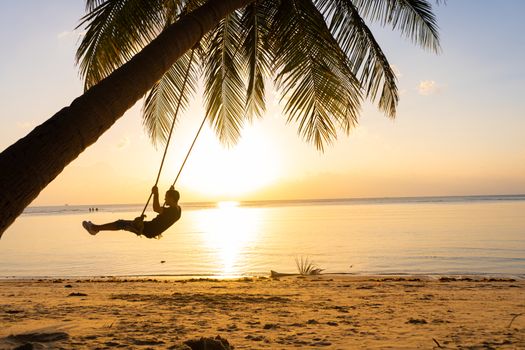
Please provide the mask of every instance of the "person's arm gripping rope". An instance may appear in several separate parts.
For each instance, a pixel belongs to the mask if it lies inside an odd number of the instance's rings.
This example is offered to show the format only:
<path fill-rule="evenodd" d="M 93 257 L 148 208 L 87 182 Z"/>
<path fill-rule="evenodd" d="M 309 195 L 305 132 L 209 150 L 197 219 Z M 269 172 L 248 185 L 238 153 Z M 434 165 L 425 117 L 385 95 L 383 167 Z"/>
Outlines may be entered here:
<path fill-rule="evenodd" d="M 159 194 L 157 185 L 152 187 L 153 201 L 153 210 L 157 213 L 161 214 L 163 210 L 163 206 L 162 208 L 159 201 Z"/>

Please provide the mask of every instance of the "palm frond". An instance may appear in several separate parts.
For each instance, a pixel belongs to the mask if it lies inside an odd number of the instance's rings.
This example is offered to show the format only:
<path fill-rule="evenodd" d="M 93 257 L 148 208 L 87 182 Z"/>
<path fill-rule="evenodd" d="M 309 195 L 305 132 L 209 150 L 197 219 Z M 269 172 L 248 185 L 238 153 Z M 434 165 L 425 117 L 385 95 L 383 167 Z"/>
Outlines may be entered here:
<path fill-rule="evenodd" d="M 165 16 L 164 29 L 165 29 L 172 24 L 177 21 L 180 17 L 188 12 L 193 8 L 193 4 L 196 0 L 190 1 L 164 1 L 164 10 Z"/>
<path fill-rule="evenodd" d="M 153 87 L 148 94 L 144 102 L 143 111 L 143 122 L 144 126 L 155 145 L 165 144 L 169 135 L 172 124 L 179 114 L 188 107 L 191 98 L 195 93 L 198 79 L 197 72 L 198 63 L 195 56 L 190 50 L 174 64 Z M 186 72 L 188 72 L 186 84 L 184 83 Z M 179 111 L 178 109 L 179 98 L 181 103 Z"/>
<path fill-rule="evenodd" d="M 419 45 L 424 48 L 429 49 L 435 52 L 440 52 L 439 35 L 436 17 L 432 11 L 432 5 L 426 0 L 352 0 L 362 16 L 378 22 L 384 26 L 389 25 L 394 29 L 399 29 L 403 35 L 411 39 L 414 43 Z M 437 0 L 436 3 L 439 4 L 444 1 Z"/>
<path fill-rule="evenodd" d="M 241 23 L 243 30 L 241 37 L 244 37 L 243 46 L 244 54 L 248 63 L 247 72 L 248 77 L 246 107 L 246 114 L 250 119 L 253 115 L 261 117 L 265 110 L 265 87 L 264 80 L 269 76 L 270 62 L 269 50 L 267 48 L 267 44 L 269 32 L 268 24 L 269 12 L 271 9 L 266 1 L 256 1 L 246 7 L 241 18 Z"/>
<path fill-rule="evenodd" d="M 282 0 L 272 24 L 272 48 L 275 54 L 276 84 L 283 94 L 281 100 L 287 99 L 284 109 L 289 122 L 299 122 L 299 133 L 309 142 L 313 142 L 319 150 L 323 150 L 325 144 L 334 141 L 337 136 L 336 128 L 340 127 L 347 132 L 357 121 L 357 116 L 361 101 L 360 85 L 350 68 L 344 53 L 332 36 L 322 16 L 311 0 Z"/>
<path fill-rule="evenodd" d="M 349 132 L 356 123 L 363 95 L 378 103 L 380 109 L 390 117 L 395 117 L 398 99 L 396 77 L 386 57 L 363 18 L 369 19 L 398 30 L 417 44 L 435 51 L 440 51 L 436 20 L 428 0 L 255 0 L 244 9 L 230 14 L 213 30 L 205 34 L 199 46 L 194 49 L 198 62 L 202 63 L 205 86 L 206 113 L 220 140 L 231 145 L 239 139 L 245 118 L 262 115 L 265 110 L 265 79 L 273 75 L 284 105 L 287 122 L 298 124 L 298 132 L 305 140 L 314 144 L 320 150 L 337 138 L 338 130 Z M 87 89 L 104 78 L 131 58 L 163 30 L 187 12 L 203 4 L 208 0 L 86 0 L 87 13 L 78 27 L 86 28 L 86 33 L 78 49 L 76 58 Z M 182 108 L 187 107 L 189 96 L 195 92 L 200 67 L 192 63 L 187 89 L 182 87 L 183 76 L 188 64 L 189 53 L 177 61 L 148 94 L 144 106 L 144 125 L 156 145 L 166 141 L 175 114 L 178 98 L 182 95 Z M 439 4 L 445 0 L 432 0 Z"/>
<path fill-rule="evenodd" d="M 146 130 L 155 146 L 163 145 L 167 143 L 172 126 L 176 124 L 178 115 L 188 107 L 190 97 L 194 95 L 196 90 L 199 73 L 199 52 L 203 51 L 199 42 L 192 50 L 181 57 L 163 76 L 152 88 L 148 93 L 144 101 L 143 112 L 143 123 Z M 182 16 L 198 7 L 204 0 L 190 0 L 188 1 L 169 1 L 165 2 L 164 15 L 165 20 L 164 28 L 168 27 Z M 188 75 L 186 80 L 186 72 Z"/>
<path fill-rule="evenodd" d="M 380 93 L 378 107 L 390 117 L 395 117 L 398 100 L 398 93 L 395 74 L 380 46 L 353 4 L 351 0 L 317 0 L 325 17 L 329 19 L 329 27 L 340 46 L 347 56 L 353 72 L 357 75 L 368 97 L 375 100 L 379 91 Z"/>
<path fill-rule="evenodd" d="M 107 0 L 86 0 L 86 4 L 85 9 L 86 7 L 86 12 L 90 12 L 94 10 L 95 8 L 99 6 Z"/>
<path fill-rule="evenodd" d="M 84 16 L 77 28 L 86 27 L 86 33 L 76 53 L 76 61 L 80 68 L 80 74 L 84 79 L 86 90 L 107 76 L 113 71 L 131 58 L 160 32 L 165 21 L 164 0 L 111 0 L 101 1 L 93 0 L 87 2 L 87 8 L 91 10 Z"/>
<path fill-rule="evenodd" d="M 205 90 L 204 94 L 206 105 L 206 112 L 210 121 L 220 140 L 225 143 L 231 145 L 238 141 L 243 124 L 246 87 L 242 78 L 243 56 L 238 47 L 240 40 L 240 15 L 235 12 L 226 17 L 216 29 L 207 37 L 204 73 L 205 77 Z"/>

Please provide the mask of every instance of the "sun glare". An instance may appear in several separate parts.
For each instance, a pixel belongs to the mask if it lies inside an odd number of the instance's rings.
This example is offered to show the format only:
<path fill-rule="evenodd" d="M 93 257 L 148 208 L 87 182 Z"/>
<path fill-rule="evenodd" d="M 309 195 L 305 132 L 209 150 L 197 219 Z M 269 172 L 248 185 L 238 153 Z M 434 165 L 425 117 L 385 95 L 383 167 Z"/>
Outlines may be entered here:
<path fill-rule="evenodd" d="M 196 148 L 191 160 L 187 166 L 186 172 L 181 180 L 181 185 L 197 193 L 211 197 L 235 198 L 258 190 L 276 181 L 280 174 L 280 160 L 279 153 L 271 143 L 266 140 L 253 129 L 243 131 L 243 137 L 237 145 L 231 148 L 227 148 L 219 143 L 214 135 L 209 131 L 199 140 L 200 144 Z"/>
<path fill-rule="evenodd" d="M 238 207 L 240 203 L 236 201 L 221 201 L 217 202 L 217 207 L 221 209 L 225 209 Z"/>
<path fill-rule="evenodd" d="M 201 231 L 204 245 L 216 253 L 217 262 L 217 266 L 221 271 L 220 273 L 221 277 L 227 277 L 238 276 L 244 270 L 240 265 L 245 259 L 241 258 L 246 252 L 247 248 L 257 240 L 261 220 L 259 211 L 240 207 L 238 202 L 229 201 L 225 202 L 219 202 L 216 209 L 202 211 L 203 218 L 199 222 L 199 231 Z"/>

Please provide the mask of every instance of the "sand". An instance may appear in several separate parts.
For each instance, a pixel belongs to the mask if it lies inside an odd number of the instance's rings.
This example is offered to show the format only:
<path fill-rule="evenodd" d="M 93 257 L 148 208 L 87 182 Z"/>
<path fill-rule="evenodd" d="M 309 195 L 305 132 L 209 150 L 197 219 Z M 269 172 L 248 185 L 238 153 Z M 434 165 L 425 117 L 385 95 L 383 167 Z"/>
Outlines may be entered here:
<path fill-rule="evenodd" d="M 116 348 L 149 349 L 176 349 L 184 340 L 221 335 L 236 349 L 459 349 L 525 349 L 525 280 L 476 278 L 456 279 L 421 277 L 361 277 L 325 275 L 321 276 L 224 280 L 188 280 L 184 281 L 162 280 L 115 280 L 106 278 L 99 280 L 0 280 L 0 349 L 11 349 L 25 345 L 25 349 L 99 349 Z"/>

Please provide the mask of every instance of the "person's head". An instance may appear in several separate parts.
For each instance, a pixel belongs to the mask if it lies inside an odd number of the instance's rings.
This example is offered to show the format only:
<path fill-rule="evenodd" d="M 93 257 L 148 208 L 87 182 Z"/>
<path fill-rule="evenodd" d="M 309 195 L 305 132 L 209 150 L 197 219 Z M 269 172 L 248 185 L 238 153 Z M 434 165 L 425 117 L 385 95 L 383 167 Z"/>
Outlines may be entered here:
<path fill-rule="evenodd" d="M 180 198 L 180 196 L 179 192 L 172 187 L 165 193 L 165 200 L 166 204 L 171 205 L 169 206 L 177 205 Z"/>

